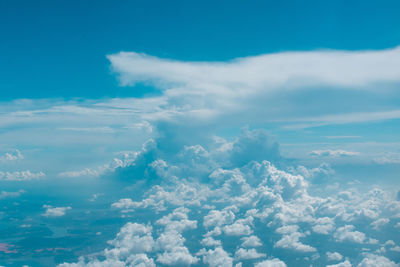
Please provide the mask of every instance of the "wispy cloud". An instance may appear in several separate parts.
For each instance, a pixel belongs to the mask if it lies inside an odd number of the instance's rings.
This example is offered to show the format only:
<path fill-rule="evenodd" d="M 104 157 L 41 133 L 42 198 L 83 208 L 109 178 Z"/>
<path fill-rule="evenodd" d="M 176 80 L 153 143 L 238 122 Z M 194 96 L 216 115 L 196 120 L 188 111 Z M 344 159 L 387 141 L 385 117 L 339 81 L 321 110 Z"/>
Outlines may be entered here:
<path fill-rule="evenodd" d="M 359 88 L 372 83 L 400 81 L 400 48 L 386 50 L 353 52 L 343 51 L 286 52 L 236 59 L 229 62 L 185 62 L 158 58 L 144 54 L 132 52 L 123 52 L 107 56 L 111 62 L 113 70 L 118 73 L 122 85 L 132 85 L 139 82 L 150 82 L 164 89 L 183 85 L 198 90 L 206 91 L 211 88 L 236 92 L 241 91 L 245 92 L 257 88 L 263 90 L 274 90 L 284 87 L 290 87 L 295 88 L 307 86 L 326 85 Z"/>
<path fill-rule="evenodd" d="M 344 150 L 331 150 L 327 149 L 329 150 L 315 150 L 310 152 L 309 154 L 312 156 L 332 157 L 337 157 L 350 156 L 354 156 L 359 155 L 359 152 L 348 151 Z"/>
<path fill-rule="evenodd" d="M 30 170 L 26 170 L 26 171 L 4 172 L 0 172 L 0 182 L 1 180 L 10 181 L 23 181 L 39 179 L 43 178 L 46 176 L 45 173 L 41 172 L 31 172 Z"/>
<path fill-rule="evenodd" d="M 400 83 L 400 48 L 375 51 L 332 51 L 286 52 L 237 59 L 227 62 L 189 62 L 165 59 L 133 52 L 124 52 L 108 55 L 113 71 L 118 75 L 121 85 L 132 86 L 138 83 L 150 84 L 162 90 L 164 104 L 159 107 L 171 116 L 181 116 L 194 117 L 210 121 L 215 118 L 225 117 L 225 124 L 234 121 L 241 123 L 251 120 L 257 122 L 270 122 L 283 123 L 286 129 L 298 129 L 335 124 L 342 124 L 384 120 L 400 118 L 400 111 L 388 105 L 368 102 L 370 107 L 367 111 L 361 100 L 367 95 L 381 94 L 383 86 Z M 295 93 L 300 90 L 306 92 L 317 92 L 323 90 L 333 90 L 334 97 L 327 98 L 317 93 L 311 93 L 300 96 Z M 350 90 L 352 95 L 347 96 L 349 105 L 343 110 L 343 94 L 349 94 Z"/>
<path fill-rule="evenodd" d="M 342 124 L 355 123 L 372 122 L 395 119 L 400 119 L 400 110 L 393 110 L 389 111 L 367 112 L 360 112 L 340 114 L 321 116 L 308 117 L 304 118 L 298 118 L 294 120 L 300 123 L 295 123 L 285 126 L 285 128 L 290 129 L 298 129 L 314 127 L 329 125 L 336 124 L 334 125 Z"/>

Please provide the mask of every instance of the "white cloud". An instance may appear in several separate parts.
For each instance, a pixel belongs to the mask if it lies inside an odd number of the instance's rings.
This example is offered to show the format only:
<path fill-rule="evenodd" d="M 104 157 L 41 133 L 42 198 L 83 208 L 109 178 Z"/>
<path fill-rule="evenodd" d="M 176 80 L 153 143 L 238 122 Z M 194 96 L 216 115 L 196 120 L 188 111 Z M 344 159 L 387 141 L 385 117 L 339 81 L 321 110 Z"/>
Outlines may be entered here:
<path fill-rule="evenodd" d="M 185 238 L 180 234 L 185 230 L 197 228 L 197 221 L 189 220 L 188 217 L 189 209 L 182 207 L 176 209 L 172 212 L 167 215 L 156 221 L 156 224 L 165 226 L 164 232 L 160 234 L 156 241 L 155 248 L 163 253 L 157 254 L 157 262 L 167 265 L 175 266 L 180 265 L 188 266 L 196 263 L 200 260 L 196 257 L 192 256 L 187 247 L 184 246 Z"/>
<path fill-rule="evenodd" d="M 212 86 L 222 91 L 228 88 L 233 91 L 240 92 L 240 88 L 272 90 L 281 87 L 299 87 L 317 85 L 324 85 L 352 87 L 358 88 L 372 83 L 383 82 L 392 82 L 400 80 L 399 48 L 380 51 L 347 52 L 341 51 L 293 52 L 279 53 L 239 59 L 226 63 L 217 62 L 213 63 L 201 62 L 183 62 L 158 58 L 133 52 L 122 52 L 108 56 L 113 68 L 119 75 L 120 80 L 123 85 L 150 81 L 162 87 L 179 86 L 183 85 L 198 89 L 207 86 Z"/>
<path fill-rule="evenodd" d="M 42 214 L 43 216 L 48 217 L 60 217 L 65 215 L 67 210 L 69 210 L 72 208 L 70 207 L 53 207 L 49 205 L 43 205 L 43 209 L 44 207 L 46 210 L 44 214 Z"/>
<path fill-rule="evenodd" d="M 114 258 L 122 260 L 134 254 L 140 254 L 151 251 L 153 250 L 155 242 L 152 236 L 152 228 L 151 226 L 135 223 L 126 223 L 120 230 L 115 239 L 107 242 L 115 248 L 105 250 L 105 254 L 107 258 Z"/>
<path fill-rule="evenodd" d="M 335 224 L 333 218 L 325 217 L 320 218 L 316 219 L 315 224 L 312 228 L 313 231 L 320 234 L 324 234 L 326 235 L 330 234 L 333 230 L 335 226 Z"/>
<path fill-rule="evenodd" d="M 275 258 L 276 259 L 270 259 L 260 262 L 259 261 L 256 265 L 255 263 L 255 267 L 285 267 L 287 266 L 284 262 L 280 260 Z"/>
<path fill-rule="evenodd" d="M 250 226 L 250 225 L 252 221 L 251 219 L 240 219 L 233 223 L 234 224 L 224 226 L 223 229 L 224 233 L 229 236 L 234 236 L 249 235 L 253 233 L 253 231 Z"/>
<path fill-rule="evenodd" d="M 400 246 L 395 246 L 389 249 L 392 251 L 399 252 L 400 252 Z"/>
<path fill-rule="evenodd" d="M 0 156 L 0 162 L 2 162 L 15 161 L 20 160 L 24 158 L 21 152 L 17 149 L 13 150 L 15 151 L 8 153 L 3 154 L 5 155 Z"/>
<path fill-rule="evenodd" d="M 98 177 L 107 173 L 107 172 L 111 172 L 118 168 L 125 167 L 129 166 L 135 159 L 137 155 L 137 154 L 124 153 L 122 158 L 114 158 L 111 163 L 100 166 L 96 168 L 86 168 L 82 170 L 76 171 L 72 171 L 62 172 L 57 175 L 60 177 L 72 178 L 87 177 Z"/>
<path fill-rule="evenodd" d="M 233 263 L 233 260 L 225 250 L 221 247 L 216 247 L 215 249 L 211 249 L 207 250 L 203 249 L 197 255 L 202 256 L 203 262 L 211 267 L 232 267 Z"/>
<path fill-rule="evenodd" d="M 203 221 L 203 225 L 206 227 L 217 226 L 221 226 L 226 224 L 230 224 L 234 221 L 235 217 L 235 214 L 230 210 L 224 210 L 220 211 L 216 210 L 212 210 L 204 217 Z"/>
<path fill-rule="evenodd" d="M 14 192 L 1 191 L 0 195 L 0 199 L 11 198 L 18 197 L 27 191 L 21 190 L 18 191 Z"/>
<path fill-rule="evenodd" d="M 193 257 L 190 253 L 188 249 L 185 247 L 177 247 L 165 252 L 161 254 L 158 254 L 157 261 L 163 264 L 173 266 L 189 266 L 198 262 L 200 260 L 196 257 Z"/>
<path fill-rule="evenodd" d="M 396 110 L 382 111 L 354 112 L 334 114 L 325 115 L 308 117 L 299 117 L 295 119 L 289 120 L 292 123 L 284 127 L 286 129 L 293 129 L 291 130 L 300 129 L 329 125 L 334 125 L 355 123 L 372 122 L 394 119 L 400 119 L 400 110 L 394 109 Z"/>
<path fill-rule="evenodd" d="M 359 152 L 355 152 L 343 150 L 331 150 L 327 149 L 329 150 L 315 150 L 310 152 L 309 154 L 312 156 L 332 157 L 336 157 L 351 156 L 359 155 Z"/>
<path fill-rule="evenodd" d="M 249 249 L 239 248 L 235 253 L 235 259 L 240 260 L 245 260 L 262 258 L 266 257 L 266 254 L 257 252 L 257 250 L 253 248 Z"/>
<path fill-rule="evenodd" d="M 110 127 L 106 126 L 108 127 L 94 127 L 90 128 L 80 127 L 67 127 L 57 128 L 60 130 L 69 131 L 84 132 L 88 132 L 105 133 L 113 133 L 116 131 Z"/>
<path fill-rule="evenodd" d="M 386 267 L 398 267 L 399 265 L 383 256 L 379 256 L 374 254 L 367 254 L 365 258 L 356 266 L 361 267 L 371 267 L 375 266 Z"/>
<path fill-rule="evenodd" d="M 289 234 L 283 235 L 283 236 L 280 240 L 275 243 L 274 247 L 281 248 L 289 249 L 302 252 L 315 252 L 316 250 L 315 248 L 305 244 L 301 243 L 299 240 L 300 237 L 306 236 L 302 233 L 296 232 L 294 232 Z"/>
<path fill-rule="evenodd" d="M 374 228 L 372 229 L 378 230 L 383 226 L 387 224 L 390 220 L 387 218 L 381 218 L 377 220 L 372 223 L 371 222 L 371 226 Z"/>
<path fill-rule="evenodd" d="M 333 235 L 336 240 L 340 242 L 345 242 L 345 241 L 349 242 L 360 243 L 364 243 L 366 237 L 364 233 L 357 231 L 353 231 L 355 227 L 352 225 L 345 225 L 345 226 L 338 228 L 334 234 L 335 235 Z"/>
<path fill-rule="evenodd" d="M 241 246 L 244 247 L 257 247 L 262 246 L 262 242 L 261 241 L 258 237 L 253 235 L 254 236 L 244 237 L 240 239 L 243 241 L 243 242 Z"/>
<path fill-rule="evenodd" d="M 385 154 L 381 156 L 374 159 L 374 160 L 376 163 L 384 165 L 385 164 L 399 164 L 400 162 L 400 153 L 386 152 Z"/>
<path fill-rule="evenodd" d="M 90 262 L 86 263 L 83 257 L 79 257 L 79 262 L 75 263 L 64 263 L 57 265 L 60 267 L 126 267 L 125 263 L 121 261 L 114 259 L 107 259 L 103 261 L 100 262 L 99 260 L 94 260 Z M 151 267 L 153 266 L 148 266 Z"/>
<path fill-rule="evenodd" d="M 201 242 L 204 246 L 209 247 L 215 247 L 220 246 L 222 245 L 220 240 L 216 240 L 212 237 L 210 236 L 206 236 Z"/>
<path fill-rule="evenodd" d="M 328 261 L 338 261 L 342 260 L 343 256 L 339 253 L 337 252 L 329 252 L 329 250 L 326 254 Z"/>
<path fill-rule="evenodd" d="M 157 229 L 143 234 L 126 236 L 125 245 L 110 244 L 114 248 L 107 249 L 102 255 L 107 260 L 116 259 L 128 265 L 128 256 L 144 253 L 148 260 L 156 264 L 171 265 L 180 265 L 201 264 L 213 266 L 232 266 L 242 260 L 261 266 L 285 266 L 283 262 L 271 259 L 257 263 L 259 257 L 274 257 L 273 253 L 282 249 L 292 250 L 297 253 L 286 253 L 289 261 L 294 260 L 293 255 L 305 254 L 297 260 L 302 263 L 316 263 L 327 264 L 327 260 L 343 261 L 340 266 L 346 266 L 349 260 L 337 252 L 332 252 L 337 246 L 336 242 L 353 242 L 367 244 L 372 247 L 377 247 L 378 239 L 373 239 L 365 234 L 372 228 L 371 223 L 382 218 L 396 218 L 400 207 L 392 194 L 376 188 L 362 193 L 353 188 L 342 189 L 336 188 L 332 195 L 321 197 L 313 195 L 309 188 L 310 181 L 303 176 L 278 169 L 275 165 L 265 160 L 260 162 L 252 161 L 239 167 L 225 160 L 233 149 L 224 149 L 225 157 L 222 159 L 219 149 L 221 143 L 208 149 L 198 146 L 182 147 L 181 151 L 165 155 L 155 153 L 160 145 L 154 141 L 148 151 L 152 157 L 139 156 L 141 166 L 147 167 L 160 182 L 139 196 L 135 195 L 135 202 L 130 198 L 121 199 L 112 205 L 133 220 L 149 223 L 143 227 Z M 145 237 L 148 242 L 147 250 L 131 251 L 130 247 L 136 239 Z M 355 255 L 354 264 L 359 264 L 363 252 L 361 246 L 352 246 L 348 249 Z M 194 175 L 199 169 L 200 177 L 186 177 L 188 165 Z M 138 211 L 142 214 L 152 214 L 146 217 L 137 216 Z M 140 163 L 135 160 L 130 168 Z M 319 254 L 327 256 L 316 260 Z M 208 161 L 204 161 L 204 154 L 208 157 Z M 326 242 L 325 246 L 320 246 L 320 242 Z M 355 230 L 363 229 L 364 233 Z"/>
<path fill-rule="evenodd" d="M 346 260 L 345 261 L 340 263 L 331 265 L 327 265 L 327 267 L 352 267 L 352 263 L 351 265 L 350 261 Z"/>
<path fill-rule="evenodd" d="M 181 232 L 188 229 L 193 229 L 197 228 L 197 221 L 188 219 L 188 215 L 189 209 L 182 207 L 176 209 L 171 213 L 167 215 L 156 221 L 156 224 L 163 225 L 164 225 L 166 230 L 169 231 L 173 230 L 174 231 Z"/>
<path fill-rule="evenodd" d="M 0 170 L 0 182 L 1 180 L 8 181 L 26 181 L 40 179 L 45 177 L 46 175 L 42 172 L 41 171 L 36 173 L 29 171 L 31 170 L 27 170 L 25 171 L 5 172 L 1 172 Z"/>
<path fill-rule="evenodd" d="M 86 168 L 82 170 L 78 171 L 74 171 L 62 172 L 57 175 L 60 177 L 66 177 L 70 178 L 83 177 L 87 176 L 88 177 L 99 177 L 99 176 L 104 174 L 107 170 L 108 169 L 104 167 L 100 167 L 96 169 L 94 169 Z"/>
<path fill-rule="evenodd" d="M 146 254 L 135 254 L 130 256 L 129 256 L 126 261 L 129 266 L 142 267 L 156 267 L 156 266 L 153 259 L 149 258 L 148 257 Z"/>
<path fill-rule="evenodd" d="M 399 57 L 400 48 L 377 51 L 325 51 L 303 52 L 285 52 L 238 59 L 228 62 L 187 62 L 163 59 L 133 52 L 123 52 L 107 56 L 114 71 L 118 76 L 122 85 L 133 85 L 137 83 L 151 84 L 163 90 L 163 99 L 166 103 L 164 117 L 182 116 L 210 121 L 214 118 L 228 116 L 230 120 L 218 120 L 232 123 L 232 117 L 238 122 L 245 123 L 250 119 L 265 122 L 291 123 L 287 128 L 304 128 L 324 125 L 372 121 L 400 118 L 400 110 L 384 110 L 377 106 L 366 111 L 364 107 L 356 104 L 360 98 L 354 98 L 352 108 L 343 110 L 337 99 L 332 96 L 326 106 L 330 108 L 321 112 L 321 103 L 326 103 L 326 98 L 315 99 L 306 106 L 297 104 L 303 101 L 293 100 L 291 94 L 296 90 L 325 90 L 319 88 L 339 88 L 349 90 L 354 89 L 359 95 L 375 93 L 379 95 L 376 84 L 391 84 L 400 82 L 400 72 L 390 68 L 399 65 L 394 59 Z M 321 115 L 317 116 L 307 106 L 314 107 L 314 103 L 318 103 Z M 257 116 L 261 112 L 272 116 Z M 338 106 L 331 102 L 338 101 Z"/>

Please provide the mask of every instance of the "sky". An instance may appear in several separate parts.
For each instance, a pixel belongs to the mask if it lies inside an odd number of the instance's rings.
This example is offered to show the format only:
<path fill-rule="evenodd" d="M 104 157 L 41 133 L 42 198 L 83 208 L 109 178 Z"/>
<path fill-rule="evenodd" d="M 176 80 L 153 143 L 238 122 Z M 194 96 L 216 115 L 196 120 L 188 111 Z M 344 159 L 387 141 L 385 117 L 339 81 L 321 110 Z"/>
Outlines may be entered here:
<path fill-rule="evenodd" d="M 400 32 L 399 3 L 394 1 L 33 1 L 0 1 L 0 266 L 358 266 L 398 266 L 400 259 L 400 139 Z"/>

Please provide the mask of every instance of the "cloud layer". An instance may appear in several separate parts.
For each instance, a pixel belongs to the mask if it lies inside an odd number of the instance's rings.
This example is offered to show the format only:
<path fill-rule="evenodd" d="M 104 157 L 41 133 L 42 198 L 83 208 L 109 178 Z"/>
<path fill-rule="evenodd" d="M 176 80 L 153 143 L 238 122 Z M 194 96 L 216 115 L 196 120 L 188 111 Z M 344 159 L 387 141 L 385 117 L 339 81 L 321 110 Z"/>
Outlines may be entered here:
<path fill-rule="evenodd" d="M 339 266 L 371 266 L 372 262 L 396 267 L 395 258 L 385 247 L 393 248 L 400 240 L 388 242 L 386 234 L 395 232 L 394 226 L 400 219 L 400 204 L 394 196 L 378 188 L 373 188 L 366 193 L 358 192 L 356 188 L 339 189 L 332 195 L 320 197 L 309 192 L 312 181 L 296 172 L 294 168 L 278 169 L 269 161 L 281 158 L 274 151 L 266 134 L 256 131 L 246 131 L 231 146 L 219 140 L 213 149 L 208 150 L 201 146 L 186 146 L 175 154 L 159 150 L 161 139 L 146 145 L 129 167 L 122 168 L 129 172 L 132 178 L 136 176 L 156 182 L 140 197 L 120 199 L 112 204 L 112 208 L 122 211 L 120 215 L 132 217 L 133 221 L 124 225 L 102 254 L 106 259 L 82 259 L 77 263 L 64 263 L 59 266 L 136 266 L 132 262 L 141 266 L 202 266 L 239 266 L 250 263 L 256 266 L 290 266 L 296 262 L 303 264 L 341 264 Z M 256 143 L 264 153 L 252 160 L 248 153 Z M 237 154 L 235 147 L 239 143 L 242 154 Z M 140 219 L 136 214 L 142 214 Z"/>

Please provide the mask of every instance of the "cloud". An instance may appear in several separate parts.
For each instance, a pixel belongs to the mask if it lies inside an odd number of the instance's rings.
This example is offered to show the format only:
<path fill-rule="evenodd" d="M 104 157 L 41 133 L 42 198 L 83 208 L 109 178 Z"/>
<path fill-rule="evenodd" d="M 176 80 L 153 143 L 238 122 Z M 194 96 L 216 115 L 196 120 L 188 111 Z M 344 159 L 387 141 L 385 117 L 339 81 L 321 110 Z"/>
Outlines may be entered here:
<path fill-rule="evenodd" d="M 40 179 L 46 177 L 46 175 L 42 172 L 41 171 L 36 173 L 29 171 L 31 170 L 27 170 L 25 171 L 5 172 L 1 172 L 0 170 L 0 182 L 1 180 L 6 181 L 24 181 Z"/>
<path fill-rule="evenodd" d="M 394 59 L 399 57 L 400 48 L 378 51 L 333 51 L 287 52 L 243 58 L 225 62 L 187 62 L 164 59 L 133 52 L 123 52 L 106 56 L 111 61 L 111 67 L 118 76 L 121 85 L 132 86 L 138 83 L 150 84 L 162 90 L 162 97 L 166 104 L 162 107 L 165 111 L 164 118 L 179 120 L 189 123 L 196 117 L 196 123 L 216 124 L 221 123 L 227 125 L 248 123 L 249 120 L 255 123 L 281 123 L 285 129 L 295 129 L 337 124 L 366 122 L 400 118 L 400 111 L 387 100 L 388 104 L 385 109 L 366 100 L 370 95 L 382 95 L 375 88 L 379 85 L 385 86 L 400 83 L 400 72 L 391 68 L 399 65 Z M 328 100 L 318 92 L 323 90 L 335 93 Z M 343 98 L 348 99 L 349 104 L 343 109 Z M 370 107 L 367 111 L 364 105 L 359 104 L 364 101 Z M 304 105 L 304 98 L 313 99 Z M 300 89 L 304 96 L 298 95 Z M 316 117 L 315 110 L 320 114 Z"/>
<path fill-rule="evenodd" d="M 394 153 L 386 152 L 385 154 L 381 156 L 374 159 L 374 162 L 384 165 L 385 164 L 400 164 L 400 154 L 398 153 Z"/>
<path fill-rule="evenodd" d="M 200 260 L 196 257 L 192 256 L 187 247 L 184 246 L 185 238 L 180 234 L 185 230 L 197 228 L 197 221 L 191 220 L 188 219 L 188 214 L 190 211 L 189 209 L 183 207 L 175 209 L 172 213 L 167 215 L 156 221 L 156 224 L 165 226 L 164 231 L 158 238 L 156 241 L 156 248 L 163 252 L 157 255 L 157 262 L 167 265 L 174 266 L 181 266 L 179 265 L 188 266 L 196 263 Z"/>
<path fill-rule="evenodd" d="M 18 190 L 20 191 L 12 192 L 1 191 L 0 195 L 0 199 L 11 198 L 18 197 L 27 191 L 23 190 Z"/>
<path fill-rule="evenodd" d="M 211 249 L 207 250 L 203 249 L 197 254 L 202 257 L 204 263 L 211 267 L 232 267 L 233 261 L 233 260 L 225 250 L 221 247 L 216 247 L 215 249 Z"/>
<path fill-rule="evenodd" d="M 224 226 L 223 229 L 224 233 L 229 236 L 236 236 L 249 235 L 253 233 L 253 231 L 250 226 L 249 224 L 253 223 L 252 222 L 252 218 L 250 217 L 245 219 L 240 219 L 236 221 L 232 224 Z"/>
<path fill-rule="evenodd" d="M 352 267 L 352 263 L 351 265 L 350 261 L 346 260 L 345 261 L 340 263 L 331 265 L 327 265 L 327 266 L 332 267 Z"/>
<path fill-rule="evenodd" d="M 86 168 L 82 170 L 76 171 L 72 171 L 62 172 L 57 175 L 60 177 L 66 178 L 87 177 L 99 177 L 106 174 L 106 173 L 115 171 L 115 169 L 128 166 L 133 162 L 137 155 L 136 154 L 124 153 L 122 158 L 114 158 L 112 162 L 108 164 L 103 165 L 96 168 Z"/>
<path fill-rule="evenodd" d="M 329 261 L 338 261 L 342 260 L 343 256 L 340 253 L 336 252 L 327 252 L 326 254 L 328 262 Z"/>
<path fill-rule="evenodd" d="M 43 205 L 43 208 L 47 209 L 46 210 L 44 214 L 42 214 L 42 216 L 47 217 L 60 217 L 65 215 L 67 210 L 71 210 L 71 207 L 53 207 L 49 205 Z"/>
<path fill-rule="evenodd" d="M 3 154 L 5 155 L 0 156 L 0 162 L 16 161 L 19 160 L 23 159 L 24 157 L 21 152 L 17 149 L 13 150 L 15 151 L 8 153 Z"/>
<path fill-rule="evenodd" d="M 355 227 L 352 225 L 345 225 L 345 226 L 338 228 L 334 234 L 335 239 L 340 242 L 345 242 L 345 241 L 349 242 L 360 243 L 364 243 L 366 237 L 364 233 L 357 231 L 353 231 Z"/>
<path fill-rule="evenodd" d="M 395 225 L 388 223 L 382 234 L 373 230 L 373 223 L 384 217 L 396 223 L 400 212 L 400 204 L 392 193 L 376 188 L 361 192 L 351 186 L 345 184 L 333 189 L 331 194 L 320 196 L 313 191 L 312 169 L 294 167 L 290 168 L 281 161 L 276 165 L 260 157 L 257 161 L 247 158 L 248 162 L 235 165 L 229 160 L 234 152 L 231 145 L 226 146 L 227 142 L 217 138 L 204 145 L 184 145 L 172 152 L 159 143 L 169 141 L 162 138 L 150 141 L 137 153 L 137 157 L 127 166 L 120 168 L 136 175 L 140 174 L 143 180 L 131 180 L 137 187 L 132 195 L 115 201 L 111 207 L 121 211 L 122 216 L 131 220 L 130 224 L 142 225 L 137 229 L 148 229 L 134 234 L 122 234 L 127 232 L 123 226 L 115 239 L 124 241 L 119 243 L 111 241 L 107 249 L 94 258 L 86 257 L 82 263 L 87 264 L 116 261 L 128 265 L 128 259 L 144 254 L 150 263 L 175 266 L 180 265 L 240 266 L 242 260 L 252 265 L 267 266 L 286 266 L 284 262 L 273 258 L 280 255 L 289 264 L 295 261 L 304 265 L 314 264 L 329 265 L 334 260 L 347 267 L 351 260 L 356 264 L 360 263 L 364 256 L 361 244 L 366 244 L 372 251 L 378 249 L 387 240 L 386 234 L 394 230 Z M 338 250 L 338 242 L 357 243 L 344 250 Z M 241 142 L 243 146 L 253 147 L 253 142 Z M 140 250 L 132 250 L 131 246 L 145 237 L 135 248 Z M 332 175 L 331 172 L 320 171 L 320 175 Z M 263 138 L 255 138 L 259 143 L 264 144 Z M 262 262 L 260 258 L 272 257 Z M 232 144 L 241 138 L 239 137 L 230 142 Z M 318 258 L 314 255 L 327 255 Z M 146 245 L 144 249 L 139 249 L 142 245 Z M 248 136 L 258 136 L 252 133 Z"/>
<path fill-rule="evenodd" d="M 232 143 L 232 147 L 230 153 L 230 160 L 233 166 L 241 166 L 247 163 L 252 160 L 257 161 L 267 160 L 273 162 L 281 161 L 281 157 L 278 143 L 274 141 L 270 135 L 266 131 L 260 130 L 256 130 L 250 131 L 247 129 L 243 129 L 240 136 Z"/>
<path fill-rule="evenodd" d="M 220 246 L 222 245 L 220 240 L 216 240 L 212 237 L 211 236 L 207 236 L 200 242 L 206 247 L 215 247 Z"/>
<path fill-rule="evenodd" d="M 367 254 L 365 258 L 356 266 L 359 267 L 366 267 L 373 266 L 390 267 L 394 267 L 399 266 L 399 265 L 383 256 L 379 256 L 374 254 Z"/>
<path fill-rule="evenodd" d="M 282 87 L 297 87 L 317 85 L 323 85 L 340 86 L 352 88 L 358 88 L 372 83 L 400 81 L 399 48 L 378 51 L 348 52 L 342 51 L 291 52 L 287 52 L 237 59 L 227 63 L 217 62 L 184 62 L 159 58 L 134 52 L 122 52 L 107 56 L 111 63 L 114 71 L 118 73 L 121 84 L 130 85 L 141 82 L 151 82 L 156 85 L 162 87 L 182 86 L 183 85 L 200 90 L 206 86 L 211 85 L 220 90 L 230 90 L 238 93 L 242 90 L 256 89 L 273 90 Z"/>
<path fill-rule="evenodd" d="M 280 260 L 275 258 L 276 259 L 270 259 L 260 262 L 259 262 L 254 266 L 257 267 L 285 267 L 287 266 L 284 262 Z"/>
<path fill-rule="evenodd" d="M 289 249 L 302 252 L 315 252 L 316 250 L 315 248 L 308 245 L 304 244 L 299 241 L 299 238 L 304 237 L 305 237 L 305 234 L 298 232 L 297 231 L 297 227 L 294 227 L 294 229 L 287 230 L 285 227 L 277 228 L 277 232 L 280 233 L 284 234 L 282 238 L 275 243 L 274 247 L 280 248 Z"/>
<path fill-rule="evenodd" d="M 373 229 L 378 230 L 383 226 L 389 222 L 390 220 L 387 218 L 381 218 L 377 220 L 370 224 L 373 226 Z"/>
<path fill-rule="evenodd" d="M 156 261 L 166 265 L 175 266 L 188 266 L 194 264 L 198 262 L 198 258 L 192 256 L 189 251 L 186 247 L 178 247 L 170 251 L 162 253 L 164 254 L 159 254 Z"/>
<path fill-rule="evenodd" d="M 133 254 L 139 254 L 151 251 L 153 249 L 155 242 L 152 236 L 152 227 L 146 225 L 135 223 L 126 223 L 120 230 L 115 239 L 112 240 L 107 243 L 115 247 L 112 249 L 105 249 L 105 255 L 108 257 L 113 257 L 120 258 L 127 257 Z"/>
<path fill-rule="evenodd" d="M 308 153 L 312 156 L 332 157 L 337 157 L 352 156 L 359 155 L 359 153 L 357 152 L 348 151 L 344 150 L 315 150 Z"/>
<path fill-rule="evenodd" d="M 299 117 L 295 119 L 289 120 L 291 123 L 283 127 L 286 129 L 296 130 L 301 129 L 315 127 L 330 125 L 335 125 L 357 123 L 374 122 L 387 120 L 398 119 L 400 118 L 400 110 L 396 109 L 392 109 L 394 110 L 376 111 L 352 112 L 346 113 L 332 114 L 317 116 L 303 117 Z"/>
<path fill-rule="evenodd" d="M 244 237 L 241 239 L 243 242 L 241 246 L 244 247 L 257 247 L 262 246 L 262 242 L 261 241 L 258 237 L 253 235 L 254 236 Z"/>
<path fill-rule="evenodd" d="M 327 217 L 324 217 L 316 219 L 315 224 L 312 228 L 313 231 L 320 234 L 324 234 L 327 235 L 331 233 L 335 226 L 334 219 L 332 218 Z"/>
<path fill-rule="evenodd" d="M 254 248 L 250 249 L 239 248 L 235 253 L 235 258 L 239 260 L 242 260 L 255 259 L 267 257 L 265 253 L 260 253 L 255 249 Z"/>
<path fill-rule="evenodd" d="M 217 210 L 212 210 L 204 217 L 203 222 L 204 227 L 219 226 L 230 224 L 234 221 L 235 217 L 234 213 L 230 209 L 226 209 L 221 211 Z"/>
<path fill-rule="evenodd" d="M 67 131 L 86 132 L 90 132 L 103 133 L 114 133 L 115 131 L 115 130 L 109 127 L 98 127 L 88 128 L 80 127 L 82 128 L 74 127 L 63 127 L 58 129 L 62 130 Z"/>
<path fill-rule="evenodd" d="M 146 254 L 135 254 L 128 257 L 127 262 L 130 266 L 145 267 L 156 267 L 155 263 L 154 263 L 153 259 L 149 259 Z"/>

